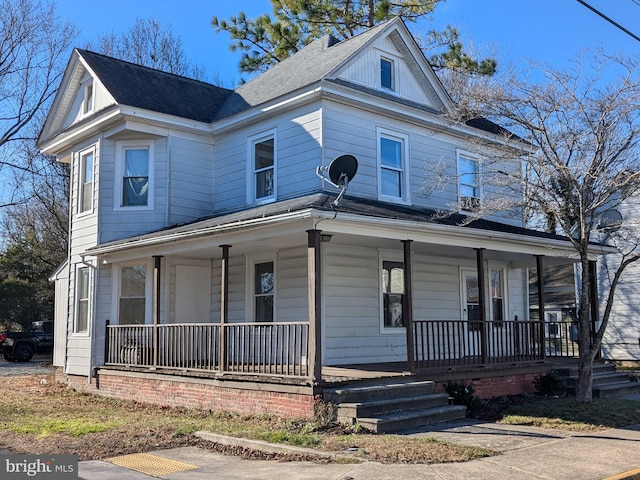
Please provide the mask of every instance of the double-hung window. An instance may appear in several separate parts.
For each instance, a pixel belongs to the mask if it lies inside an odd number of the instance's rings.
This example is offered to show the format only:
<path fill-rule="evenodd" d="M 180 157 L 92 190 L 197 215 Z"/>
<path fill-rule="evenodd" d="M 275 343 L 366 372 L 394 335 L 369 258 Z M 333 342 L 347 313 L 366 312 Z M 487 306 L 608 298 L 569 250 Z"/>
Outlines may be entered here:
<path fill-rule="evenodd" d="M 402 134 L 390 132 L 378 128 L 378 135 L 379 195 L 380 199 L 405 202 L 408 198 L 408 184 L 407 177 L 408 165 L 407 152 L 408 137 Z"/>
<path fill-rule="evenodd" d="M 119 143 L 116 174 L 118 179 L 116 189 L 116 208 L 124 209 L 135 208 L 153 208 L 153 172 L 152 167 L 153 145 L 147 142 Z"/>
<path fill-rule="evenodd" d="M 74 333 L 84 333 L 88 332 L 89 319 L 90 315 L 90 287 L 91 271 L 89 267 L 82 267 L 77 270 L 76 287 L 76 318 L 74 328 Z"/>
<path fill-rule="evenodd" d="M 505 301 L 504 292 L 505 288 L 504 283 L 504 270 L 500 268 L 490 268 L 490 281 L 491 299 L 492 321 L 494 327 L 502 327 L 505 316 Z"/>
<path fill-rule="evenodd" d="M 405 289 L 404 282 L 404 262 L 382 260 L 381 277 L 382 309 L 383 329 L 403 328 L 405 325 L 403 311 L 403 306 Z"/>
<path fill-rule="evenodd" d="M 93 206 L 94 157 L 93 151 L 82 152 L 80 156 L 79 175 L 79 210 L 78 208 L 79 213 L 87 212 L 91 210 Z"/>
<path fill-rule="evenodd" d="M 458 152 L 458 184 L 461 210 L 473 211 L 478 209 L 480 205 L 481 192 L 480 175 L 480 162 L 478 158 L 464 152 Z"/>
<path fill-rule="evenodd" d="M 276 143 L 275 132 L 254 137 L 249 140 L 249 151 L 250 179 L 249 183 L 250 187 L 250 192 L 248 196 L 248 203 L 258 203 L 272 201 L 276 199 Z"/>
<path fill-rule="evenodd" d="M 144 324 L 146 321 L 146 285 L 147 269 L 145 265 L 131 265 L 129 266 L 121 266 L 119 278 L 120 282 L 119 286 L 118 309 L 118 324 Z"/>
<path fill-rule="evenodd" d="M 253 275 L 254 283 L 253 287 L 254 305 L 254 320 L 257 322 L 273 322 L 274 318 L 275 273 L 273 261 L 268 261 L 253 264 Z"/>

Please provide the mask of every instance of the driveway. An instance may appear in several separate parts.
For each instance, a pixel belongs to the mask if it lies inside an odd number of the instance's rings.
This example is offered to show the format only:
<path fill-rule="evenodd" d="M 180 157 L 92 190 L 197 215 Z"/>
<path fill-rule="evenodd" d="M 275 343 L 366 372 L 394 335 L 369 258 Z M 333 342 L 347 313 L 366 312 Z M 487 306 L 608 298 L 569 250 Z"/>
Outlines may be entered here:
<path fill-rule="evenodd" d="M 27 362 L 8 362 L 3 359 L 0 360 L 0 377 L 5 376 L 31 375 L 38 374 L 50 374 L 54 373 L 55 367 L 52 366 L 51 361 L 51 355 L 35 355 L 31 361 Z"/>

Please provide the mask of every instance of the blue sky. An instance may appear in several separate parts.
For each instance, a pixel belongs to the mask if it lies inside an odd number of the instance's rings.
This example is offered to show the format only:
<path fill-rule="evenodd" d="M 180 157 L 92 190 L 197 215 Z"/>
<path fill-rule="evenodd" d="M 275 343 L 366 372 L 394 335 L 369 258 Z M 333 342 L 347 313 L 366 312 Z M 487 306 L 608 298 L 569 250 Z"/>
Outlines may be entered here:
<path fill-rule="evenodd" d="M 495 56 L 500 60 L 519 61 L 525 57 L 561 67 L 580 49 L 602 45 L 610 51 L 640 54 L 640 43 L 604 20 L 575 0 L 447 0 L 438 6 L 431 22 L 408 25 L 414 34 L 449 25 L 459 28 L 465 43 Z M 83 0 L 57 0 L 58 14 L 76 23 L 82 31 L 76 45 L 81 47 L 101 34 L 126 31 L 134 24 L 136 18 L 155 18 L 172 27 L 173 33 L 182 40 L 185 52 L 190 60 L 203 66 L 210 75 L 217 74 L 225 86 L 229 87 L 237 83 L 242 76 L 236 67 L 241 54 L 228 52 L 229 38 L 225 33 L 216 34 L 210 24 L 212 15 L 227 19 L 242 10 L 251 18 L 263 13 L 272 12 L 269 0 L 184 0 L 180 1 L 132 0 L 87 1 Z M 640 0 L 587 0 L 590 4 L 640 37 Z"/>

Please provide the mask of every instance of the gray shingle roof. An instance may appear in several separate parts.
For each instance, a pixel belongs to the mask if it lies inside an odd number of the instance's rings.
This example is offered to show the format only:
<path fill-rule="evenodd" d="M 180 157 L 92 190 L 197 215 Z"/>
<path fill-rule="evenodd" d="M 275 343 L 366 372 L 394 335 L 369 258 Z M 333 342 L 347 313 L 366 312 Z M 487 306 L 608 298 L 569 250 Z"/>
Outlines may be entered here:
<path fill-rule="evenodd" d="M 131 106 L 203 122 L 211 122 L 215 117 L 227 98 L 234 92 L 231 90 L 177 75 L 172 74 L 113 58 L 86 50 L 78 49 L 78 52 L 98 77 L 118 104 Z"/>
<path fill-rule="evenodd" d="M 390 27 L 396 20 L 383 23 L 356 36 L 346 40 L 338 42 L 333 37 L 325 36 L 311 43 L 294 55 L 273 66 L 268 70 L 245 84 L 238 87 L 234 95 L 230 96 L 222 110 L 218 113 L 218 118 L 223 118 L 239 112 L 246 108 L 264 103 L 313 84 L 321 80 L 362 48 L 375 36 L 382 30 Z"/>

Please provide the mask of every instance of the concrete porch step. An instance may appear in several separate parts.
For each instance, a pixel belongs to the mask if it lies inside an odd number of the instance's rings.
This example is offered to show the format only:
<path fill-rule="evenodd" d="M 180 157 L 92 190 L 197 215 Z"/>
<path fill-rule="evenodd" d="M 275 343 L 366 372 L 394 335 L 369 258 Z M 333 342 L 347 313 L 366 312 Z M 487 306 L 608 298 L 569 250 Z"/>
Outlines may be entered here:
<path fill-rule="evenodd" d="M 360 402 L 352 402 L 340 403 L 338 406 L 338 419 L 346 421 L 356 421 L 356 419 L 371 417 L 390 414 L 396 412 L 415 410 L 423 410 L 448 405 L 448 394 L 430 394 L 403 398 L 387 399 L 374 401 Z"/>
<path fill-rule="evenodd" d="M 434 407 L 425 409 L 391 413 L 373 418 L 358 418 L 358 423 L 368 429 L 378 433 L 385 433 L 398 432 L 404 430 L 437 423 L 462 419 L 466 417 L 466 407 L 457 405 L 445 405 L 447 406 Z"/>
<path fill-rule="evenodd" d="M 633 382 L 629 374 L 622 372 L 617 372 L 615 364 L 609 363 L 594 363 L 593 368 L 593 381 L 592 392 L 593 398 L 610 398 L 636 394 L 640 394 L 640 382 L 634 381 Z M 576 386 L 578 379 L 578 368 L 575 364 L 574 366 L 565 367 L 554 370 L 563 382 L 567 390 L 568 394 L 574 395 Z"/>
<path fill-rule="evenodd" d="M 339 387 L 334 389 L 325 390 L 323 394 L 324 400 L 338 404 L 343 403 L 359 403 L 400 398 L 430 394 L 435 392 L 435 387 L 433 382 L 429 381 L 401 381 L 382 382 L 371 385 L 360 385 Z"/>
<path fill-rule="evenodd" d="M 627 381 L 622 383 L 615 383 L 604 385 L 594 386 L 592 392 L 593 398 L 612 398 L 635 394 L 640 394 L 640 382 Z"/>

